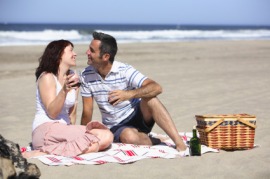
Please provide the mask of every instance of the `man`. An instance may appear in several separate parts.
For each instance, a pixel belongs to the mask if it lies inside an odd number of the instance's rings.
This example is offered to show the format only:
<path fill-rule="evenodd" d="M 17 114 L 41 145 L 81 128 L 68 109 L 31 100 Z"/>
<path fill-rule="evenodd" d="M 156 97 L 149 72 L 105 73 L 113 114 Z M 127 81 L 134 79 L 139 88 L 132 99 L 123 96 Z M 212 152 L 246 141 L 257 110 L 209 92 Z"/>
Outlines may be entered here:
<path fill-rule="evenodd" d="M 93 32 L 93 38 L 86 53 L 88 57 L 88 67 L 82 72 L 81 81 L 82 79 L 81 92 L 83 103 L 83 109 L 82 113 L 81 124 L 85 125 L 92 120 L 93 108 L 93 100 L 95 99 L 102 115 L 102 122 L 114 133 L 114 142 L 120 142 L 141 145 L 151 145 L 155 144 L 157 140 L 153 140 L 152 136 L 148 136 L 156 122 L 174 142 L 178 151 L 185 151 L 186 147 L 178 133 L 178 132 L 168 112 L 157 97 L 162 91 L 161 85 L 146 77 L 131 66 L 114 60 L 114 58 L 117 52 L 117 43 L 114 37 L 103 33 Z"/>

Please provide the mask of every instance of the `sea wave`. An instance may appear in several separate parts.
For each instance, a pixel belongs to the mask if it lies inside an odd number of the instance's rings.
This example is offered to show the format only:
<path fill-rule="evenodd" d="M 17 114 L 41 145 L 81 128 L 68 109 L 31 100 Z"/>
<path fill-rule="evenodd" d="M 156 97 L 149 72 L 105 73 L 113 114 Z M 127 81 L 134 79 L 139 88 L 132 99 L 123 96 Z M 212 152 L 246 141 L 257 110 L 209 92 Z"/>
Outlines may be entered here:
<path fill-rule="evenodd" d="M 37 31 L 0 31 L 0 45 L 4 46 L 5 45 L 26 45 L 41 44 L 45 44 L 51 41 L 58 39 L 67 39 L 71 41 L 74 41 L 83 40 L 84 36 L 83 36 L 76 30 L 53 30 L 47 29 L 49 30 Z"/>
<path fill-rule="evenodd" d="M 270 29 L 242 30 L 180 30 L 182 29 L 174 30 L 158 30 L 125 31 L 99 30 L 95 31 L 100 31 L 111 35 L 115 37 L 119 43 L 147 42 L 161 42 L 176 41 L 199 40 L 238 40 L 245 39 L 243 40 L 262 39 L 270 39 Z M 58 30 L 47 29 L 39 31 L 0 31 L 0 46 L 15 45 L 25 45 L 46 44 L 52 40 L 61 39 L 66 39 L 71 41 L 74 43 L 89 43 L 92 37 L 90 32 L 75 30 Z"/>

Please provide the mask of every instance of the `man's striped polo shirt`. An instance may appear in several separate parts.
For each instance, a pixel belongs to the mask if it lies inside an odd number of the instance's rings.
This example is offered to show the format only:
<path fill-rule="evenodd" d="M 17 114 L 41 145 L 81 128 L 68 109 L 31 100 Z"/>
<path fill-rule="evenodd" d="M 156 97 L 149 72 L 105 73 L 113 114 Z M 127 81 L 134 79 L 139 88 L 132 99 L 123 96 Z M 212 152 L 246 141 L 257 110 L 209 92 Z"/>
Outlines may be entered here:
<path fill-rule="evenodd" d="M 141 87 L 142 83 L 147 77 L 142 74 L 130 65 L 126 64 L 116 61 L 114 61 L 111 71 L 107 75 L 104 80 L 91 65 L 85 68 L 81 75 L 81 95 L 84 97 L 93 97 L 95 100 L 99 108 L 102 115 L 102 122 L 110 128 L 115 125 L 119 123 L 130 115 L 134 111 L 134 107 L 139 103 L 140 99 L 132 99 L 128 101 L 124 101 L 114 106 L 111 105 L 108 101 L 108 92 L 115 90 L 132 90 Z"/>

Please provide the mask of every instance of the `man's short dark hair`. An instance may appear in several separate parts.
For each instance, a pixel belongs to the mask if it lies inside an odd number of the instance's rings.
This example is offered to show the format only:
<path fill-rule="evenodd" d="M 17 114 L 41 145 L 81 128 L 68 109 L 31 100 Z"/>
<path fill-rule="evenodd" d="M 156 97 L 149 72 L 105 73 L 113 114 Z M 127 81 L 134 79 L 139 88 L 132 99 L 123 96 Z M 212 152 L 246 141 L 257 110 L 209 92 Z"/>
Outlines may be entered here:
<path fill-rule="evenodd" d="M 102 56 L 107 53 L 110 54 L 110 58 L 109 60 L 112 64 L 113 62 L 118 49 L 116 40 L 113 36 L 100 32 L 93 32 L 93 36 L 94 40 L 100 40 L 101 42 L 99 49 L 100 49 L 100 56 Z"/>

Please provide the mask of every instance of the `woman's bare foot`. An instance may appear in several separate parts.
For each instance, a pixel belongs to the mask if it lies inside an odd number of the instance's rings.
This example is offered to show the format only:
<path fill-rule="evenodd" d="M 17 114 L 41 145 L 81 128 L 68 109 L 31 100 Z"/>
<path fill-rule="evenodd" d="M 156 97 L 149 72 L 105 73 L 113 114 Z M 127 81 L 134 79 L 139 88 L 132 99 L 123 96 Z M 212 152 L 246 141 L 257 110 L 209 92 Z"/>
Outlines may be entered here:
<path fill-rule="evenodd" d="M 97 121 L 91 121 L 93 122 L 89 122 L 86 126 L 87 131 L 89 131 L 93 129 L 108 129 L 105 125 Z"/>
<path fill-rule="evenodd" d="M 26 151 L 22 153 L 22 156 L 27 159 L 30 158 L 40 156 L 45 155 L 48 153 L 41 152 L 38 150 L 34 150 L 32 151 Z"/>

